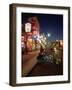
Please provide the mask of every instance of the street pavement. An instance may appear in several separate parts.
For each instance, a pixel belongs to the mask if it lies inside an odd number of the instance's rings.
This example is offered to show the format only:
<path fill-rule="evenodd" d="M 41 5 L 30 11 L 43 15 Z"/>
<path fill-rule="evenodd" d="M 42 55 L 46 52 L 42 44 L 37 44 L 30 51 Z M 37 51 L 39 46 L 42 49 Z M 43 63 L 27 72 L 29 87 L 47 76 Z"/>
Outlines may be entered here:
<path fill-rule="evenodd" d="M 37 59 L 36 59 L 38 55 L 39 51 L 32 51 L 34 52 L 30 52 L 25 55 L 22 55 L 22 76 L 27 76 L 28 74 L 33 68 L 37 63 Z"/>
<path fill-rule="evenodd" d="M 37 63 L 33 69 L 32 70 L 27 76 L 45 76 L 58 75 L 62 75 L 63 73 L 63 68 L 62 64 L 58 64 L 57 66 L 57 64 L 47 63 Z"/>
<path fill-rule="evenodd" d="M 22 56 L 22 77 L 26 76 L 30 77 L 28 76 L 46 76 L 51 75 L 49 76 L 54 75 L 62 75 L 63 73 L 63 65 L 61 64 L 48 63 L 46 62 L 39 63 L 37 59 L 38 56 L 40 51 L 34 51 L 32 52 L 27 53 L 29 54 L 23 55 Z"/>

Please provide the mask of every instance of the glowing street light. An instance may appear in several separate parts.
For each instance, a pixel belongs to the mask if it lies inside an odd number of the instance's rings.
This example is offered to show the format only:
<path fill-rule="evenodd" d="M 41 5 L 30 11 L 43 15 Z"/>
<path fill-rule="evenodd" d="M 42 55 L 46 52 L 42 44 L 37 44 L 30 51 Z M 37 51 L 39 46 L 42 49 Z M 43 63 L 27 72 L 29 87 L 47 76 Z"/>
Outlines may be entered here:
<path fill-rule="evenodd" d="M 51 35 L 50 33 L 47 34 L 49 38 Z"/>

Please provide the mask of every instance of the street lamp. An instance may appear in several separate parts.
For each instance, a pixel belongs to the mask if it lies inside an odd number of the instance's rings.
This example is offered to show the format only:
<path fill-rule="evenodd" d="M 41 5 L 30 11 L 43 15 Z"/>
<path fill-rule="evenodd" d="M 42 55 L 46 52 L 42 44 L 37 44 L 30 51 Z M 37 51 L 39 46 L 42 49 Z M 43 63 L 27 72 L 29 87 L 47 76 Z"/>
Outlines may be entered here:
<path fill-rule="evenodd" d="M 49 38 L 50 36 L 51 38 L 51 34 L 49 33 L 47 33 L 47 44 L 49 44 L 50 43 Z"/>
<path fill-rule="evenodd" d="M 49 33 L 46 35 L 49 37 L 52 35 Z"/>

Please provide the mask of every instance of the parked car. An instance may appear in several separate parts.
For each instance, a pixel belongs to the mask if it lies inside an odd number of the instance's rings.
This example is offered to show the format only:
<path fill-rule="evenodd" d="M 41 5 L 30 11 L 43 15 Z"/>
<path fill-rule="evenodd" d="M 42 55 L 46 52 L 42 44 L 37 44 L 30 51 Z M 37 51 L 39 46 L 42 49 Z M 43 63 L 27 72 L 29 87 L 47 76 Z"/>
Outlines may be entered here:
<path fill-rule="evenodd" d="M 39 63 L 45 63 L 45 62 L 49 63 L 53 63 L 53 56 L 52 55 L 48 55 L 45 51 L 41 52 L 40 51 L 38 58 L 37 58 Z"/>

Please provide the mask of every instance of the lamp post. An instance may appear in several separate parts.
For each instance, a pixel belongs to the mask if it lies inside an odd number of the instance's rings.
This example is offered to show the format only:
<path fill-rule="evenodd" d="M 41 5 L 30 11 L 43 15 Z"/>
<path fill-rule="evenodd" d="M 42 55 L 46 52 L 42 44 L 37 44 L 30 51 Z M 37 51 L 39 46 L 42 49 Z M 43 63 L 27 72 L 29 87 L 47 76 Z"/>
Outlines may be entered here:
<path fill-rule="evenodd" d="M 51 34 L 49 33 L 46 35 L 49 37 L 51 37 Z"/>
<path fill-rule="evenodd" d="M 46 38 L 47 36 L 47 41 L 48 43 L 48 38 L 52 36 L 51 35 L 50 33 L 47 33 Z"/>

